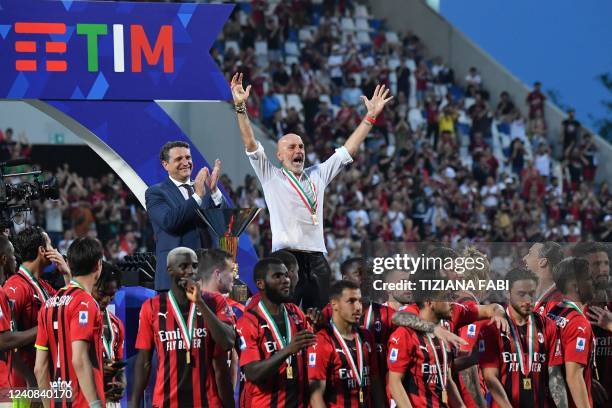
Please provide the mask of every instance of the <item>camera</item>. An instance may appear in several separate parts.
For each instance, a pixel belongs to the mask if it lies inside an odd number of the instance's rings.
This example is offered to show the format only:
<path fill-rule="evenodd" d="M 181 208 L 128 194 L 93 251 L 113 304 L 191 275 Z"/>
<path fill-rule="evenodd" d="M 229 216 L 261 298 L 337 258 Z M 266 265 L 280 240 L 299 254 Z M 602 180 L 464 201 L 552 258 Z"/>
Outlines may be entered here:
<path fill-rule="evenodd" d="M 27 172 L 3 174 L 6 167 L 13 167 L 31 163 L 28 159 L 21 158 L 4 162 L 0 162 L 0 229 L 10 228 L 12 219 L 19 213 L 31 211 L 31 202 L 37 200 L 51 199 L 55 200 L 59 198 L 59 190 L 57 180 L 53 177 L 41 180 L 42 172 L 37 170 Z M 4 181 L 14 177 L 20 177 L 22 176 L 31 176 L 35 177 L 33 181 L 26 181 L 18 183 L 11 183 Z"/>

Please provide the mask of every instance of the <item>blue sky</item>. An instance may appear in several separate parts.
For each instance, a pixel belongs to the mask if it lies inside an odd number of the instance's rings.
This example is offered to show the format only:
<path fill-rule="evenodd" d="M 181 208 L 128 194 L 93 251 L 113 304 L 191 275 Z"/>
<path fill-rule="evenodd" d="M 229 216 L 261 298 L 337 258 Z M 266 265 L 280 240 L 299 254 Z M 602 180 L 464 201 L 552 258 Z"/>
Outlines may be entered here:
<path fill-rule="evenodd" d="M 612 72 L 612 0 L 591 0 L 587 1 L 571 0 L 441 0 L 441 14 L 519 78 L 528 84 L 540 79 L 545 90 L 553 89 L 558 92 L 563 103 L 577 109 L 577 117 L 586 125 L 593 126 L 588 114 L 598 118 L 602 117 L 606 112 L 599 101 L 607 97 L 612 99 L 595 77 L 602 72 Z"/>

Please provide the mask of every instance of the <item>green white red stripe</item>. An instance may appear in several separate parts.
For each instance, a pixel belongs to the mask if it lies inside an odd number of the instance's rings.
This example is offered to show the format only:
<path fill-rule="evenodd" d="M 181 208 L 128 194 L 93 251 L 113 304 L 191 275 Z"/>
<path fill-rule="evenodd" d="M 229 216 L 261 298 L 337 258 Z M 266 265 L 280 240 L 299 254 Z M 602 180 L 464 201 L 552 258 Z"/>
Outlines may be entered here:
<path fill-rule="evenodd" d="M 516 324 L 510 312 L 510 308 L 506 308 L 506 314 L 507 312 L 512 337 L 518 357 L 519 366 L 522 374 L 526 377 L 530 374 L 534 356 L 535 340 L 535 322 L 532 314 L 529 315 L 527 324 L 528 324 L 527 342 L 528 344 L 528 365 L 526 368 L 519 333 Z"/>
<path fill-rule="evenodd" d="M 188 317 L 188 321 L 186 325 L 182 315 L 181 311 L 175 298 L 171 291 L 168 291 L 168 296 L 170 300 L 171 308 L 173 315 L 174 313 L 175 320 L 179 323 L 179 327 L 182 334 L 187 352 L 189 352 L 191 348 L 192 344 L 193 332 L 195 321 L 196 308 L 195 303 L 191 302 Z"/>
<path fill-rule="evenodd" d="M 28 281 L 33 288 L 39 298 L 41 302 L 45 302 L 49 297 L 49 296 L 45 289 L 39 284 L 37 280 L 24 265 L 21 265 L 19 269 L 19 273 Z"/>
<path fill-rule="evenodd" d="M 308 210 L 311 215 L 316 214 L 318 205 L 317 200 L 317 193 L 316 188 L 314 184 L 308 176 L 304 172 L 303 174 L 312 191 L 314 195 L 314 199 L 312 199 L 308 196 L 291 171 L 289 171 L 283 167 L 282 170 L 290 184 L 296 192 Z"/>
<path fill-rule="evenodd" d="M 364 371 L 364 363 L 362 342 L 357 330 L 354 330 L 354 336 L 356 348 L 357 360 L 357 365 L 355 362 L 346 342 L 340 333 L 337 327 L 331 319 L 330 324 L 332 328 L 334 335 L 339 343 L 348 361 L 354 377 L 358 383 L 359 387 L 363 387 Z"/>

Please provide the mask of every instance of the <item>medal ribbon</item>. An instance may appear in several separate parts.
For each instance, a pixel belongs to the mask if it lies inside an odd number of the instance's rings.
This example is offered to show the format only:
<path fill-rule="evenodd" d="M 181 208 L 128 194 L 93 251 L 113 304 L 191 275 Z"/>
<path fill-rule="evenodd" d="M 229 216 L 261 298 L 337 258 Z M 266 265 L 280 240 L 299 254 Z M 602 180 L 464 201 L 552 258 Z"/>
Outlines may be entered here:
<path fill-rule="evenodd" d="M 357 366 L 344 339 L 341 335 L 338 329 L 331 319 L 330 322 L 334 335 L 340 344 L 343 351 L 348 361 L 354 376 L 358 383 L 360 388 L 363 386 L 364 372 L 363 349 L 362 342 L 357 330 L 354 331 L 354 335 L 356 348 L 357 358 Z"/>
<path fill-rule="evenodd" d="M 318 205 L 317 202 L 317 193 L 315 185 L 305 173 L 303 173 L 306 180 L 315 196 L 313 200 L 307 195 L 295 177 L 292 172 L 289 171 L 283 167 L 282 169 L 283 173 L 287 178 L 290 184 L 296 192 L 303 202 L 310 213 L 312 215 L 316 214 Z"/>
<path fill-rule="evenodd" d="M 115 333 L 113 329 L 113 326 L 111 321 L 109 312 L 106 309 L 104 312 L 111 336 L 110 340 L 106 338 L 104 330 L 102 330 L 102 335 L 103 343 L 106 354 L 109 359 L 114 360 L 115 358 L 113 347 L 115 340 Z"/>
<path fill-rule="evenodd" d="M 48 293 L 46 291 L 43 287 L 39 285 L 38 281 L 34 277 L 24 265 L 19 266 L 19 272 L 30 284 L 34 289 L 41 301 L 41 302 L 45 302 L 49 297 Z"/>
<path fill-rule="evenodd" d="M 175 298 L 171 291 L 168 291 L 168 297 L 170 301 L 172 311 L 179 325 L 180 330 L 184 338 L 185 344 L 185 348 L 189 354 L 191 348 L 195 321 L 196 308 L 195 303 L 190 303 L 190 307 L 188 317 L 188 326 L 184 320 L 181 311 Z"/>
<path fill-rule="evenodd" d="M 265 302 L 261 301 L 257 304 L 263 316 L 272 332 L 273 336 L 282 348 L 286 347 L 291 341 L 291 327 L 288 316 L 285 306 L 281 304 L 281 309 L 285 321 L 286 331 L 286 336 L 284 337 L 280 335 L 280 331 L 277 326 L 274 320 L 264 304 Z"/>
<path fill-rule="evenodd" d="M 534 310 L 538 310 L 541 305 L 541 304 L 545 298 L 545 297 L 549 296 L 556 287 L 555 283 L 548 288 L 548 289 L 543 292 L 541 296 L 537 299 L 534 305 Z"/>
<path fill-rule="evenodd" d="M 372 305 L 371 303 L 366 312 L 364 326 L 365 329 L 368 330 L 370 329 L 372 323 L 373 309 Z"/>
<path fill-rule="evenodd" d="M 531 371 L 533 361 L 535 345 L 535 322 L 532 314 L 529 315 L 527 325 L 528 323 L 528 332 L 527 336 L 528 350 L 528 366 L 526 369 L 525 366 L 523 352 L 519 333 L 515 322 L 510 312 L 509 308 L 505 308 L 507 313 L 512 337 L 518 357 L 520 370 L 524 377 L 528 377 Z"/>
<path fill-rule="evenodd" d="M 597 377 L 599 377 L 599 375 L 595 357 L 596 353 L 597 343 L 595 338 L 593 338 L 593 347 L 592 360 L 593 364 Z M 573 302 L 568 300 L 564 300 L 563 303 L 577 311 L 579 314 L 586 318 L 583 311 Z"/>
<path fill-rule="evenodd" d="M 427 338 L 430 345 L 432 349 L 433 355 L 434 353 L 435 362 L 437 370 L 437 374 L 443 391 L 446 390 L 448 362 L 447 361 L 447 350 L 445 344 L 443 340 L 438 340 L 443 353 L 443 371 L 440 366 L 438 354 L 433 343 L 431 335 L 427 333 Z"/>

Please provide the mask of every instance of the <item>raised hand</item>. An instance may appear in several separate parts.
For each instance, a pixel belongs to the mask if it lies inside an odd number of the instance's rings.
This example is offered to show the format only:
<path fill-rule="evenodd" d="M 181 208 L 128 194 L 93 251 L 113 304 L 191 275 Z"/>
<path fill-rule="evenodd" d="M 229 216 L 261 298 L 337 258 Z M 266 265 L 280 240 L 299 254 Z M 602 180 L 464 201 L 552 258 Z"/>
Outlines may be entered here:
<path fill-rule="evenodd" d="M 383 109 L 386 103 L 390 101 L 394 96 L 387 97 L 389 90 L 384 84 L 380 84 L 376 86 L 372 99 L 367 99 L 367 97 L 363 95 L 361 97 L 367 109 L 368 116 L 375 118 Z"/>
<path fill-rule="evenodd" d="M 215 192 L 217 189 L 217 183 L 219 178 L 221 167 L 221 161 L 218 159 L 216 159 L 214 165 L 212 172 L 210 176 L 208 186 L 211 192 Z"/>
<path fill-rule="evenodd" d="M 230 83 L 231 89 L 232 94 L 235 105 L 239 105 L 245 102 L 248 98 L 250 94 L 251 85 L 247 85 L 246 91 L 242 85 L 243 81 L 243 73 L 235 73 L 232 78 Z"/>
<path fill-rule="evenodd" d="M 286 346 L 291 354 L 295 354 L 302 350 L 306 349 L 310 346 L 316 344 L 316 336 L 309 331 L 303 330 L 295 335 L 292 339 L 290 343 Z"/>

